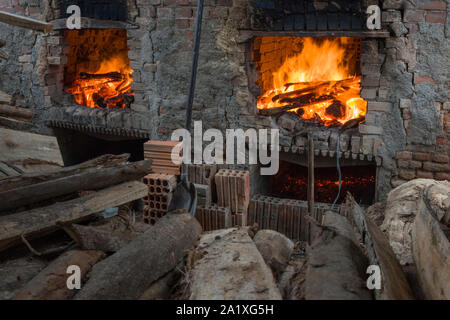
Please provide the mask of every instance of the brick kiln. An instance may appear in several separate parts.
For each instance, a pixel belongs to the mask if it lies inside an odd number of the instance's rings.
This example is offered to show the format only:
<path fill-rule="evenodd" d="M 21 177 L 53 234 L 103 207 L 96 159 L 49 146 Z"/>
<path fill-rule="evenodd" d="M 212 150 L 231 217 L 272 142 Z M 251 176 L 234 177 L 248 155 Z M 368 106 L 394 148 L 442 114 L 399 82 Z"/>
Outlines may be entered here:
<path fill-rule="evenodd" d="M 450 50 L 449 3 L 439 0 L 395 1 L 370 1 L 210 0 L 206 3 L 193 120 L 203 120 L 203 129 L 252 128 L 280 128 L 281 161 L 279 175 L 270 178 L 259 176 L 258 165 L 250 165 L 252 192 L 287 198 L 304 199 L 304 195 L 292 189 L 305 181 L 307 133 L 313 136 L 315 148 L 318 200 L 330 203 L 337 192 L 336 155 L 340 157 L 344 190 L 362 194 L 359 200 L 368 204 L 385 197 L 392 187 L 417 177 L 449 179 L 449 82 Z M 193 41 L 193 29 L 196 1 L 183 0 L 71 1 L 0 0 L 0 9 L 54 22 L 55 30 L 46 35 L 6 27 L 0 31 L 0 36 L 16 44 L 10 50 L 10 62 L 0 64 L 0 88 L 14 96 L 16 104 L 32 109 L 34 131 L 57 136 L 66 164 L 74 164 L 104 153 L 130 152 L 135 160 L 144 158 L 142 143 L 148 139 L 169 139 L 172 131 L 183 127 Z M 75 2 L 82 8 L 82 30 L 66 30 L 65 7 Z M 382 9 L 382 30 L 366 30 L 366 7 L 377 3 Z"/>

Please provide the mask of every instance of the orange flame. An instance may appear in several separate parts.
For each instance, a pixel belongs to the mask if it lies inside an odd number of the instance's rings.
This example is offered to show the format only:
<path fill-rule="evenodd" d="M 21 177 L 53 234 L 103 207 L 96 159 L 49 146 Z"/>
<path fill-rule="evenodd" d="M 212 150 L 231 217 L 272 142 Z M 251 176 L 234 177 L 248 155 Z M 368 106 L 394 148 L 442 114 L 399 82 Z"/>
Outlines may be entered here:
<path fill-rule="evenodd" d="M 73 94 L 75 100 L 78 104 L 93 108 L 125 108 L 129 102 L 125 101 L 127 95 L 129 97 L 134 95 L 131 89 L 132 77 L 133 70 L 129 66 L 129 61 L 127 56 L 118 55 L 101 62 L 100 67 L 96 70 L 92 70 L 80 68 L 80 73 L 71 86 L 66 88 L 66 92 Z"/>
<path fill-rule="evenodd" d="M 258 109 L 280 108 L 286 106 L 298 107 L 289 109 L 290 112 L 297 112 L 302 108 L 302 119 L 313 119 L 318 117 L 327 126 L 334 123 L 343 124 L 350 120 L 365 116 L 366 112 L 367 102 L 360 97 L 361 83 L 361 76 L 357 75 L 356 61 L 352 61 L 348 54 L 347 45 L 352 43 L 352 39 L 343 37 L 322 39 L 312 38 L 300 38 L 301 44 L 299 50 L 288 56 L 277 70 L 272 70 L 272 83 L 263 85 L 265 92 L 258 98 L 257 105 Z M 281 100 L 280 95 L 299 98 L 306 98 L 305 93 L 308 93 L 308 102 L 298 102 L 294 105 L 290 104 L 293 99 Z M 343 108 L 343 112 L 333 113 L 326 109 L 333 104 Z"/>

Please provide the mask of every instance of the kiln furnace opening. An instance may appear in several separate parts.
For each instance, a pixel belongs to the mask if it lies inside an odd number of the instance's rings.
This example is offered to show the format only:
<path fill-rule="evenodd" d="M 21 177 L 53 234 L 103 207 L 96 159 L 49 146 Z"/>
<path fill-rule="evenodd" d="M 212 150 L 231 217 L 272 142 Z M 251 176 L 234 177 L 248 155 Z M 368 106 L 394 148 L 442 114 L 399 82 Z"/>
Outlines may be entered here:
<path fill-rule="evenodd" d="M 308 168 L 303 166 L 291 163 L 281 160 L 279 172 L 270 178 L 268 195 L 275 197 L 299 200 L 307 200 L 308 176 Z M 373 203 L 375 195 L 375 187 L 376 165 L 364 165 L 362 166 L 350 166 L 341 168 L 342 176 L 342 182 L 340 196 L 337 203 L 342 203 L 345 199 L 347 192 L 351 193 L 357 202 L 365 205 L 369 205 Z M 314 197 L 316 202 L 327 203 L 332 203 L 338 194 L 338 174 L 335 167 L 321 167 L 314 170 L 315 181 L 314 190 Z"/>
<path fill-rule="evenodd" d="M 64 33 L 67 46 L 68 46 L 67 61 L 65 68 L 64 84 L 66 92 L 72 94 L 77 104 L 93 108 L 128 108 L 134 100 L 134 96 L 131 86 L 132 80 L 131 75 L 133 72 L 129 64 L 127 40 L 127 31 L 119 29 L 84 29 L 82 30 L 66 30 Z"/>

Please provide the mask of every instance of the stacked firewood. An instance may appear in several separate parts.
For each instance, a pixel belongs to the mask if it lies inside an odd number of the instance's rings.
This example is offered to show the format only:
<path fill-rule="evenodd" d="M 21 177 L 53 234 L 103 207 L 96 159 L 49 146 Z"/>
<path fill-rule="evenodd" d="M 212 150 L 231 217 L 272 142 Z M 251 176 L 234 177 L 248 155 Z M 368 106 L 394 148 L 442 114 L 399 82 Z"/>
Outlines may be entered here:
<path fill-rule="evenodd" d="M 176 175 L 160 174 L 148 174 L 143 179 L 143 183 L 148 186 L 148 194 L 143 198 L 145 205 L 143 216 L 143 222 L 149 224 L 154 225 L 158 219 L 167 214 L 171 199 L 177 183 Z"/>
<path fill-rule="evenodd" d="M 181 163 L 174 163 L 172 159 L 172 153 L 179 157 L 181 162 L 182 148 L 182 142 L 174 141 L 162 141 L 150 140 L 144 144 L 144 155 L 145 159 L 152 159 L 152 164 L 153 172 L 158 173 L 163 173 L 168 174 L 179 175 L 180 173 Z"/>
<path fill-rule="evenodd" d="M 42 172 L 24 174 L 10 177 L 0 180 L 0 224 L 3 228 L 0 237 L 0 251 L 21 243 L 26 243 L 30 240 L 59 229 L 58 223 L 70 223 L 76 221 L 86 220 L 94 214 L 103 210 L 114 207 L 142 198 L 147 192 L 147 187 L 141 183 L 135 181 L 151 171 L 151 162 L 145 160 L 133 163 L 128 162 L 129 154 L 119 155 L 120 156 L 107 155 L 73 166 Z"/>

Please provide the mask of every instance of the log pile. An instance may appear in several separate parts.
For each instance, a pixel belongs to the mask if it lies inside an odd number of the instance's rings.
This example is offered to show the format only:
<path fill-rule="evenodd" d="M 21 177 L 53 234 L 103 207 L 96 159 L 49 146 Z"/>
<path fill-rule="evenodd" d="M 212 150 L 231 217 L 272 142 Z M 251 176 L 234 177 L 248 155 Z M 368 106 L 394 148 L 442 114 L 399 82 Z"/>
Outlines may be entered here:
<path fill-rule="evenodd" d="M 179 175 L 180 173 L 181 162 L 182 148 L 182 142 L 172 141 L 162 141 L 150 140 L 144 144 L 144 155 L 145 159 L 152 159 L 152 164 L 153 172 L 158 173 L 163 173 L 168 174 Z M 180 162 L 179 164 L 172 162 L 172 152 L 176 157 L 180 157 Z"/>
<path fill-rule="evenodd" d="M 131 181 L 139 178 L 151 171 L 151 161 L 146 160 L 134 163 L 127 163 L 128 155 L 124 154 L 119 156 L 106 155 L 75 166 L 37 173 L 27 173 L 0 180 L 0 191 L 1 204 L 0 221 L 0 251 L 4 250 L 21 243 L 27 244 L 30 239 L 41 237 L 59 229 L 59 224 L 76 222 L 84 220 L 103 210 L 121 205 L 143 197 L 147 194 L 147 186 L 139 182 Z M 63 201 L 56 201 L 63 195 Z"/>
<path fill-rule="evenodd" d="M 143 183 L 148 186 L 148 194 L 143 198 L 145 205 L 143 217 L 143 222 L 147 224 L 153 225 L 162 217 L 167 214 L 170 202 L 177 184 L 177 180 L 175 175 L 160 173 L 161 174 L 156 173 L 147 175 L 143 179 Z"/>
<path fill-rule="evenodd" d="M 33 114 L 30 110 L 26 108 L 20 107 L 14 105 L 13 97 L 5 92 L 0 91 L 0 126 L 2 126 L 11 129 L 24 130 L 28 131 L 31 127 L 30 121 L 33 115 Z"/>

